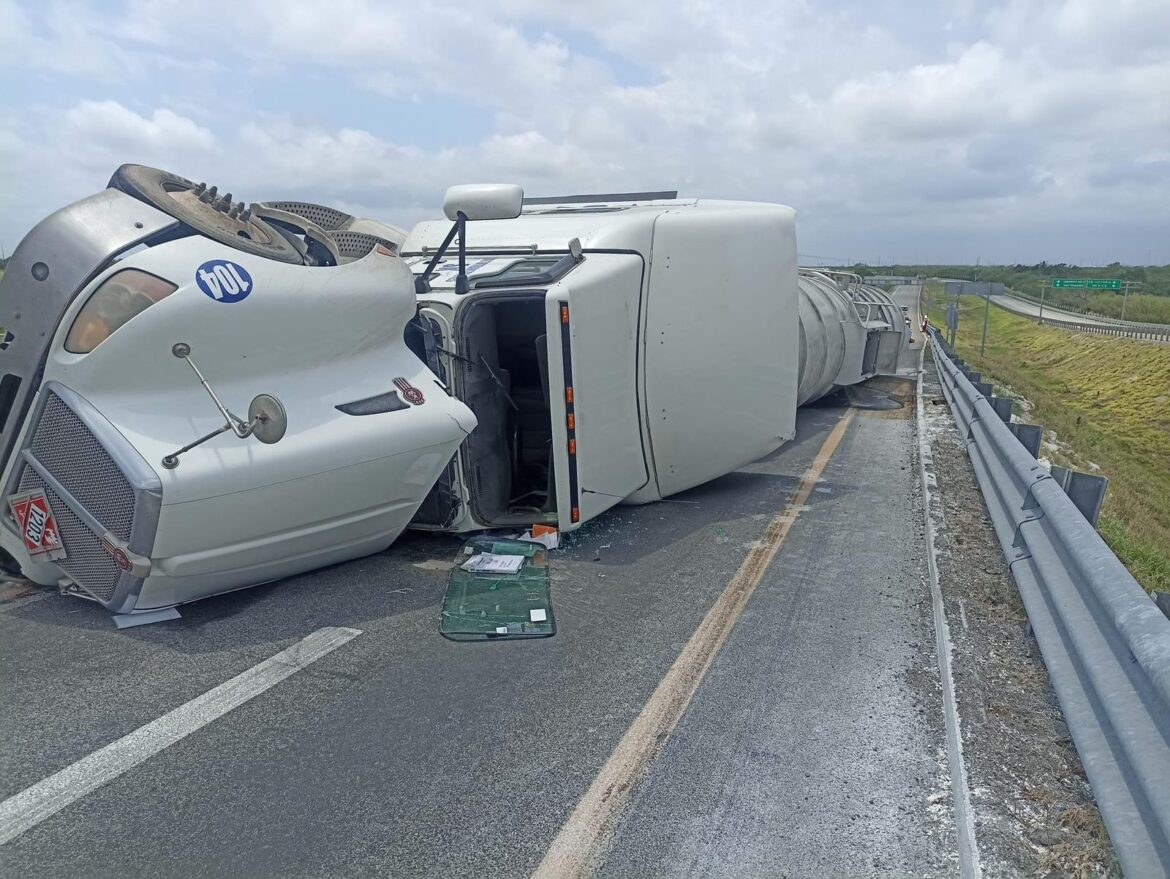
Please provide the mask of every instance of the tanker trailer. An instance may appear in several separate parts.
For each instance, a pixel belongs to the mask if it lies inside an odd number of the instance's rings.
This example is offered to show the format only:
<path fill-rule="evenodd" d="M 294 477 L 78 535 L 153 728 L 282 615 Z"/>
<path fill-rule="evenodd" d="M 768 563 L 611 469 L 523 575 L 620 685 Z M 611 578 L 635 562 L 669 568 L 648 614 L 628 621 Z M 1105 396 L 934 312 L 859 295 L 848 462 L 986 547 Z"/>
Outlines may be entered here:
<path fill-rule="evenodd" d="M 898 307 L 884 291 L 861 284 L 858 277 L 848 273 L 802 268 L 799 273 L 800 345 L 800 375 L 798 393 L 798 406 L 813 401 L 837 388 L 855 384 L 879 374 L 897 373 L 899 355 L 907 347 L 908 337 Z"/>

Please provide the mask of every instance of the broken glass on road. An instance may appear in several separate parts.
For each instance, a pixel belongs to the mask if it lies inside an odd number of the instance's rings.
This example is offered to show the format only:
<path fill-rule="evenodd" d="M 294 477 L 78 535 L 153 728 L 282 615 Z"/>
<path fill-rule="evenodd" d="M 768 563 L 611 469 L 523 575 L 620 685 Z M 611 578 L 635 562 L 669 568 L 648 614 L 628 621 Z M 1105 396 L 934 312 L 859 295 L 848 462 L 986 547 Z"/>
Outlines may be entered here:
<path fill-rule="evenodd" d="M 531 542 L 482 536 L 469 540 L 460 551 L 455 561 L 441 609 L 440 633 L 451 640 L 484 640 L 510 638 L 550 637 L 556 630 L 551 603 L 546 549 L 543 545 Z M 515 573 L 502 573 L 489 570 L 468 570 L 465 566 L 469 561 L 481 556 L 519 557 L 523 561 Z"/>

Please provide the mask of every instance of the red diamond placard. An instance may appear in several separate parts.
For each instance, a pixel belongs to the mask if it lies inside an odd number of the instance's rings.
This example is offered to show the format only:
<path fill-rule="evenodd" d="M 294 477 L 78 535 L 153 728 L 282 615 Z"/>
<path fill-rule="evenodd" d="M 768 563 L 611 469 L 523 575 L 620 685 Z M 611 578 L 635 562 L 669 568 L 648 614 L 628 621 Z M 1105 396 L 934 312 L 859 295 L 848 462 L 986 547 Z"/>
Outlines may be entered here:
<path fill-rule="evenodd" d="M 24 542 L 25 547 L 31 558 L 36 561 L 59 560 L 66 558 L 67 554 L 51 507 L 43 491 L 35 491 L 9 497 L 9 504 Z"/>

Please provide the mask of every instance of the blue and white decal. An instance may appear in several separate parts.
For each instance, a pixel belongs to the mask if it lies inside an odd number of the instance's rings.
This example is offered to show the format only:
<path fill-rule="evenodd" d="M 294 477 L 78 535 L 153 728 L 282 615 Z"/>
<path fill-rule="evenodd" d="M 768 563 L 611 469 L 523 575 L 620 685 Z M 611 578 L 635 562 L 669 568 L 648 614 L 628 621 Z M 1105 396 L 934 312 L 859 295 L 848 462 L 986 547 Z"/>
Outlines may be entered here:
<path fill-rule="evenodd" d="M 238 302 L 246 298 L 252 290 L 253 282 L 247 270 L 236 262 L 220 259 L 204 262 L 196 271 L 196 283 L 205 295 L 218 302 L 233 303 Z"/>

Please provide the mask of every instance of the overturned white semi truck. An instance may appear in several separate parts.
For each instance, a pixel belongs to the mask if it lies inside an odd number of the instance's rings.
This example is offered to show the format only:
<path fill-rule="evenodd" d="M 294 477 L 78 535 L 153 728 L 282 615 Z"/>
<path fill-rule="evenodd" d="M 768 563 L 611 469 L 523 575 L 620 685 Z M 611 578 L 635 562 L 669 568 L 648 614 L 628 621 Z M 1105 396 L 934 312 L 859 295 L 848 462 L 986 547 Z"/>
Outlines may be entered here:
<path fill-rule="evenodd" d="M 444 204 L 447 221 L 422 222 L 410 233 L 302 201 L 242 204 L 210 187 L 143 166 L 122 166 L 107 189 L 46 217 L 19 245 L 0 284 L 0 546 L 28 578 L 95 600 L 118 615 L 142 614 L 383 550 L 408 526 L 457 531 L 547 523 L 569 532 L 617 503 L 646 503 L 691 488 L 759 458 L 794 436 L 796 406 L 879 373 L 894 372 L 907 335 L 898 309 L 885 294 L 853 279 L 797 269 L 793 209 L 771 204 L 679 198 L 672 192 L 528 199 L 513 185 L 452 187 Z"/>

